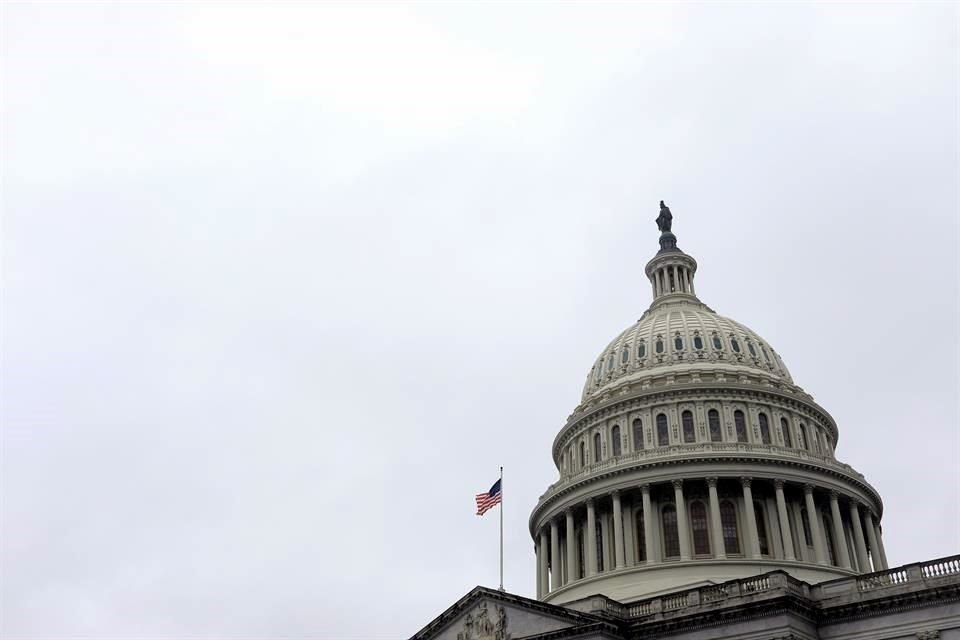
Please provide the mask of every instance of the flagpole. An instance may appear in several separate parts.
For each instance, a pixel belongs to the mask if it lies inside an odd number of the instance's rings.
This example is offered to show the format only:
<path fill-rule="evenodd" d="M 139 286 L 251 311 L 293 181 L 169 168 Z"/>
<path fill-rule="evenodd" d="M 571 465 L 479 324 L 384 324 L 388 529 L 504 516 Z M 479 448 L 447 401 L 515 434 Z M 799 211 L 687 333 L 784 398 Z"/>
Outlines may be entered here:
<path fill-rule="evenodd" d="M 503 503 L 503 497 L 504 489 L 502 479 L 503 481 L 503 467 L 500 465 L 500 491 L 501 495 L 500 506 L 500 585 L 499 589 L 502 593 L 504 591 L 503 580 L 503 512 L 504 508 Z"/>

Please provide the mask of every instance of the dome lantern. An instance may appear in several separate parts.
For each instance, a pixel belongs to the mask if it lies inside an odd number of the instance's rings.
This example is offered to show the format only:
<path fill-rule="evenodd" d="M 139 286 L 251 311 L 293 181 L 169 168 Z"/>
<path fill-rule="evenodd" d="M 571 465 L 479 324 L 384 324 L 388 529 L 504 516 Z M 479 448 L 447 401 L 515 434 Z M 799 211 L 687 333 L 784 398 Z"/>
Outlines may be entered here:
<path fill-rule="evenodd" d="M 646 265 L 645 272 L 652 285 L 654 303 L 666 296 L 682 295 L 695 298 L 695 291 L 693 282 L 697 266 L 696 261 L 678 248 L 676 236 L 672 232 L 672 213 L 661 199 L 660 204 L 660 213 L 656 221 L 661 233 L 659 241 L 660 249 L 653 259 Z"/>

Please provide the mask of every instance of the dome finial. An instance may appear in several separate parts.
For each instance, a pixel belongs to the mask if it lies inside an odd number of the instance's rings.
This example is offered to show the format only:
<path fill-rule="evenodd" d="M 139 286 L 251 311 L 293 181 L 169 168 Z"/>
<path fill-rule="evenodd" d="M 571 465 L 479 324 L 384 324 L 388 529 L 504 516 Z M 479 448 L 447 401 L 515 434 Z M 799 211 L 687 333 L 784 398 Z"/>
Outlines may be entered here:
<path fill-rule="evenodd" d="M 659 241 L 661 247 L 660 252 L 673 251 L 678 251 L 676 237 L 671 231 L 673 216 L 668 206 L 661 199 L 659 216 L 655 219 L 661 234 Z"/>

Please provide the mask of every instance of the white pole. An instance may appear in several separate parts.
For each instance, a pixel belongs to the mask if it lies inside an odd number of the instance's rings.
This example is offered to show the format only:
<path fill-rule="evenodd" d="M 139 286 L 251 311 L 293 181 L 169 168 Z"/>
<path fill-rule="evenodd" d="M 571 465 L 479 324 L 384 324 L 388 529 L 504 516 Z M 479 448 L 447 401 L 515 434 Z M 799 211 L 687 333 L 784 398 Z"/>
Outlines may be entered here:
<path fill-rule="evenodd" d="M 504 591 L 503 580 L 503 508 L 504 510 L 503 501 L 503 495 L 504 489 L 502 479 L 503 481 L 503 468 L 501 465 L 500 470 L 500 490 L 501 494 L 500 507 L 500 585 L 499 589 L 502 593 Z"/>

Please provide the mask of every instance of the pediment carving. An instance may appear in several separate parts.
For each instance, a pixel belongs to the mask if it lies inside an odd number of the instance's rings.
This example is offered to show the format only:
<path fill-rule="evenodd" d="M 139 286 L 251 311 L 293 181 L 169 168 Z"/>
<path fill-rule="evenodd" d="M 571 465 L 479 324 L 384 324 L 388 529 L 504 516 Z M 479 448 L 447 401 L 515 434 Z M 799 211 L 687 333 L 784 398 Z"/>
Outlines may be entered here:
<path fill-rule="evenodd" d="M 503 606 L 495 606 L 493 613 L 490 613 L 486 601 L 481 601 L 475 610 L 467 613 L 463 623 L 463 629 L 457 635 L 457 640 L 511 640 L 511 636 L 507 630 L 507 616 Z"/>

